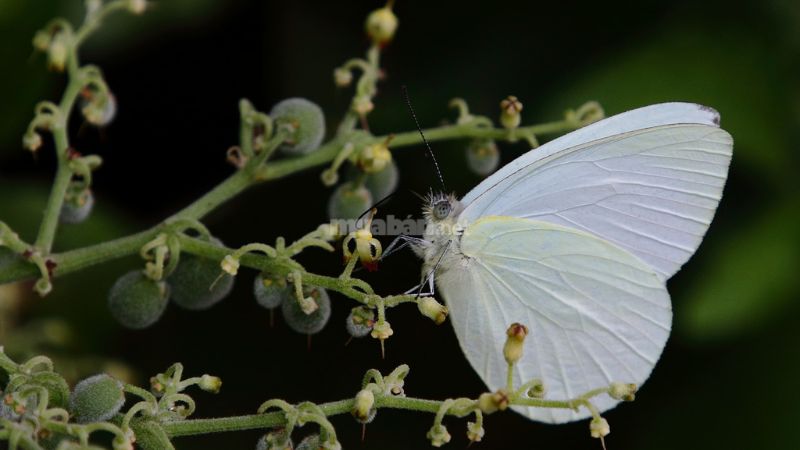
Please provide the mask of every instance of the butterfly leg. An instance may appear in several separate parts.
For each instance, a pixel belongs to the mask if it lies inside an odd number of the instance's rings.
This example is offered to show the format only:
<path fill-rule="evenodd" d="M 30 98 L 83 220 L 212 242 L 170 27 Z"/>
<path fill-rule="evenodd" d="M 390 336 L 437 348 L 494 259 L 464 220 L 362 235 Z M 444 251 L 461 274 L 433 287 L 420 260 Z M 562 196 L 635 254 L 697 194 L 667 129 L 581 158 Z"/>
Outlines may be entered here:
<path fill-rule="evenodd" d="M 404 292 L 405 295 L 414 294 L 418 297 L 425 297 L 434 295 L 434 289 L 435 284 L 434 277 L 434 273 L 430 272 L 421 283 Z M 428 290 L 427 292 L 423 292 L 423 289 L 427 286 Z"/>
<path fill-rule="evenodd" d="M 408 235 L 398 235 L 387 247 L 383 252 L 380 259 L 382 260 L 392 254 L 404 248 L 409 245 L 424 247 L 430 244 L 429 242 L 424 239 Z"/>

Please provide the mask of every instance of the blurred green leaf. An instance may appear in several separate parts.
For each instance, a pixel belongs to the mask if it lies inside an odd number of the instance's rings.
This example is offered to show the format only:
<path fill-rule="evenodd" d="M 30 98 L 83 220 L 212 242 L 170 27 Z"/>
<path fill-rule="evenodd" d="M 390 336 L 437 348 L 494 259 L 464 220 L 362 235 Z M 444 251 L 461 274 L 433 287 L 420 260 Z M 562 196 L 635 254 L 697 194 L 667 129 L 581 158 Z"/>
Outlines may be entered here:
<path fill-rule="evenodd" d="M 724 338 L 735 334 L 758 329 L 785 310 L 787 306 L 795 306 L 793 300 L 798 292 L 798 274 L 800 270 L 800 235 L 797 231 L 797 225 L 800 221 L 800 206 L 796 202 L 776 207 L 749 224 L 730 234 L 724 246 L 706 249 L 706 260 L 711 262 L 694 285 L 693 290 L 685 294 L 681 304 L 681 319 L 675 321 L 679 326 L 679 331 L 692 338 L 701 339 Z"/>
<path fill-rule="evenodd" d="M 791 129 L 791 106 L 786 91 L 791 82 L 777 65 L 780 60 L 766 42 L 752 38 L 735 30 L 714 32 L 678 30 L 665 34 L 653 30 L 651 39 L 620 53 L 609 61 L 599 61 L 595 69 L 582 71 L 576 76 L 564 78 L 565 88 L 554 92 L 553 97 L 558 107 L 549 106 L 550 110 L 557 110 L 589 100 L 599 100 L 609 115 L 653 103 L 669 101 L 689 101 L 708 105 L 720 111 L 724 128 L 733 135 L 735 143 L 735 158 L 745 165 L 756 169 L 758 175 L 769 177 L 765 183 L 787 181 L 791 168 L 786 164 L 791 156 L 787 130 Z"/>

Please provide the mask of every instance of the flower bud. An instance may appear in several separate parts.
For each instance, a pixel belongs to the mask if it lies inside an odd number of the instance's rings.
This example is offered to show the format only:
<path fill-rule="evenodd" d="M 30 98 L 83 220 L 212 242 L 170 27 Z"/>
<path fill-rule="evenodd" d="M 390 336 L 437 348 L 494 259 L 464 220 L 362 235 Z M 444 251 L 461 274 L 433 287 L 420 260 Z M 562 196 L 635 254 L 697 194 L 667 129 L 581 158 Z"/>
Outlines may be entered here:
<path fill-rule="evenodd" d="M 351 412 L 354 417 L 360 422 L 365 424 L 371 422 L 374 418 L 376 413 L 374 393 L 368 389 L 363 389 L 356 394 L 353 408 Z"/>
<path fill-rule="evenodd" d="M 122 383 L 105 374 L 99 374 L 83 380 L 76 385 L 69 399 L 69 408 L 77 423 L 85 423 L 106 421 L 115 415 L 121 408 L 125 400 Z"/>
<path fill-rule="evenodd" d="M 48 65 L 52 71 L 53 70 L 60 72 L 64 70 L 68 57 L 67 39 L 65 33 L 58 33 L 53 37 L 47 50 L 48 58 Z"/>
<path fill-rule="evenodd" d="M 288 285 L 285 277 L 274 277 L 268 274 L 262 273 L 256 277 L 254 284 L 254 295 L 257 303 L 261 306 L 267 309 L 273 309 L 278 307 L 284 302 L 289 302 L 294 301 L 294 295 L 291 287 Z"/>
<path fill-rule="evenodd" d="M 318 148 L 325 136 L 325 118 L 323 112 L 319 106 L 305 98 L 289 98 L 278 103 L 272 108 L 270 115 L 277 124 L 289 124 L 293 130 L 291 134 L 280 148 L 284 153 L 295 155 L 306 154 Z"/>
<path fill-rule="evenodd" d="M 365 29 L 368 36 L 375 44 L 384 45 L 392 39 L 398 26 L 398 19 L 391 9 L 393 1 L 389 1 L 384 7 L 373 11 L 368 15 L 365 25 Z"/>
<path fill-rule="evenodd" d="M 388 321 L 384 321 L 382 322 L 377 322 L 374 326 L 371 335 L 372 337 L 381 340 L 389 339 L 388 338 L 393 335 L 393 331 Z"/>
<path fill-rule="evenodd" d="M 373 328 L 375 316 L 373 310 L 364 306 L 360 306 L 353 308 L 346 319 L 346 329 L 351 336 L 359 338 L 365 336 L 371 332 Z"/>
<path fill-rule="evenodd" d="M 467 422 L 467 436 L 470 442 L 480 442 L 485 434 L 485 431 L 482 426 L 475 422 Z"/>
<path fill-rule="evenodd" d="M 201 376 L 201 379 L 197 386 L 202 390 L 213 393 L 218 393 L 220 390 L 222 384 L 222 380 L 218 377 L 206 374 Z"/>
<path fill-rule="evenodd" d="M 501 109 L 500 122 L 506 129 L 515 129 L 520 125 L 521 119 L 521 113 L 523 106 L 521 102 L 514 96 L 509 96 L 499 104 Z"/>
<path fill-rule="evenodd" d="M 502 411 L 508 408 L 509 404 L 509 400 L 508 393 L 503 389 L 501 389 L 493 393 L 484 393 L 479 396 L 478 401 L 478 406 L 481 411 L 486 414 L 490 414 L 497 411 Z"/>
<path fill-rule="evenodd" d="M 546 390 L 544 384 L 540 381 L 530 387 L 527 392 L 526 395 L 531 398 L 544 398 Z"/>
<path fill-rule="evenodd" d="M 117 103 L 114 95 L 109 92 L 95 91 L 89 91 L 83 98 L 81 111 L 87 122 L 93 125 L 101 127 L 107 125 L 112 121 L 116 114 L 117 108 Z"/>
<path fill-rule="evenodd" d="M 421 314 L 429 318 L 439 325 L 445 321 L 448 315 L 448 308 L 437 301 L 432 297 L 424 297 L 417 300 L 418 308 Z"/>
<path fill-rule="evenodd" d="M 173 302 L 183 308 L 191 310 L 205 310 L 216 304 L 228 296 L 233 288 L 235 278 L 227 275 L 219 276 L 219 264 L 215 260 L 192 254 L 182 253 L 178 264 L 174 271 L 168 276 L 167 281 L 171 288 L 171 297 Z M 216 245 L 221 246 L 224 244 L 218 239 L 212 237 L 210 241 Z"/>
<path fill-rule="evenodd" d="M 304 295 L 308 296 L 309 302 L 313 302 L 317 306 L 313 312 L 307 314 L 304 309 L 310 309 L 303 305 L 297 300 L 291 301 L 287 300 L 282 303 L 282 312 L 284 319 L 289 327 L 298 333 L 307 334 L 314 334 L 322 330 L 330 318 L 331 312 L 330 298 L 326 290 L 318 287 L 312 288 L 304 288 Z"/>
<path fill-rule="evenodd" d="M 434 424 L 428 432 L 426 436 L 430 440 L 433 447 L 439 447 L 451 441 L 451 436 L 444 425 L 440 424 Z"/>
<path fill-rule="evenodd" d="M 608 423 L 604 418 L 600 417 L 596 417 L 591 420 L 590 425 L 590 433 L 593 438 L 602 438 L 610 434 L 610 427 Z"/>
<path fill-rule="evenodd" d="M 42 138 L 40 134 L 32 130 L 25 133 L 23 137 L 23 147 L 28 150 L 32 152 L 36 151 L 41 147 L 42 143 Z"/>
<path fill-rule="evenodd" d="M 48 30 L 38 30 L 35 34 L 32 42 L 33 46 L 36 50 L 44 52 L 48 50 L 52 39 L 52 33 Z"/>
<path fill-rule="evenodd" d="M 349 86 L 352 82 L 353 76 L 351 71 L 345 68 L 336 68 L 333 73 L 335 85 L 338 87 L 345 87 Z"/>
<path fill-rule="evenodd" d="M 336 188 L 330 198 L 328 205 L 328 214 L 330 219 L 356 219 L 373 204 L 373 198 L 369 191 L 363 186 L 350 182 L 346 182 Z"/>
<path fill-rule="evenodd" d="M 374 104 L 370 96 L 365 94 L 354 96 L 351 105 L 351 109 L 358 114 L 362 116 L 367 114 L 374 109 Z"/>
<path fill-rule="evenodd" d="M 499 151 L 495 142 L 490 139 L 476 139 L 471 141 L 466 151 L 467 161 L 470 170 L 476 174 L 482 176 L 486 176 L 493 172 L 498 167 L 500 159 Z"/>
<path fill-rule="evenodd" d="M 134 270 L 124 275 L 117 280 L 109 291 L 108 302 L 109 308 L 113 317 L 124 326 L 133 329 L 143 329 L 155 323 L 162 315 L 167 305 L 169 294 L 169 288 L 165 283 L 155 281 L 145 276 L 141 270 Z"/>
<path fill-rule="evenodd" d="M 388 147 L 387 142 L 382 142 L 369 145 L 363 148 L 359 155 L 357 163 L 359 167 L 363 172 L 371 174 L 379 172 L 385 169 L 392 161 L 392 155 Z"/>
<path fill-rule="evenodd" d="M 636 384 L 628 384 L 626 383 L 612 382 L 609 389 L 609 394 L 613 399 L 625 401 L 633 401 L 638 388 Z"/>
<path fill-rule="evenodd" d="M 514 364 L 522 357 L 523 351 L 523 344 L 528 332 L 527 327 L 518 323 L 514 323 L 507 329 L 507 339 L 505 343 L 503 351 L 506 361 L 510 364 Z"/>
<path fill-rule="evenodd" d="M 233 276 L 237 275 L 240 264 L 239 260 L 232 255 L 226 255 L 223 259 L 220 264 L 221 269 L 225 272 Z"/>

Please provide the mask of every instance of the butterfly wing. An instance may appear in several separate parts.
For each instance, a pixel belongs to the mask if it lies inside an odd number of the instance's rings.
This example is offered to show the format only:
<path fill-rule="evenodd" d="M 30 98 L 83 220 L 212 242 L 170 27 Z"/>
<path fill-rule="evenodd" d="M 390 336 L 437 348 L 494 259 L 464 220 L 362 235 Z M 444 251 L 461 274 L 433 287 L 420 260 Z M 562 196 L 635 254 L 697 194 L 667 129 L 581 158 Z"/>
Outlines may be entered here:
<path fill-rule="evenodd" d="M 497 216 L 482 218 L 468 226 L 461 237 L 460 250 L 445 259 L 436 283 L 450 310 L 450 316 L 462 349 L 473 367 L 492 391 L 505 386 L 506 366 L 502 351 L 506 328 L 515 321 L 529 327 L 523 357 L 515 367 L 515 386 L 537 377 L 544 381 L 547 399 L 568 399 L 615 381 L 641 385 L 646 380 L 665 346 L 671 327 L 670 299 L 663 282 L 653 269 L 628 252 L 606 241 L 576 229 L 541 221 Z M 520 407 L 514 409 L 534 420 L 557 423 L 588 417 L 588 412 Z M 595 402 L 601 411 L 611 408 L 618 403 L 606 395 Z"/>
<path fill-rule="evenodd" d="M 645 261 L 665 279 L 674 274 L 695 252 L 712 219 L 722 194 L 732 153 L 732 137 L 718 126 L 719 116 L 710 108 L 684 103 L 668 103 L 638 109 L 603 120 L 548 143 L 523 155 L 482 182 L 461 200 L 466 207 L 459 218 L 468 223 L 488 214 L 536 219 L 583 230 L 619 245 Z"/>

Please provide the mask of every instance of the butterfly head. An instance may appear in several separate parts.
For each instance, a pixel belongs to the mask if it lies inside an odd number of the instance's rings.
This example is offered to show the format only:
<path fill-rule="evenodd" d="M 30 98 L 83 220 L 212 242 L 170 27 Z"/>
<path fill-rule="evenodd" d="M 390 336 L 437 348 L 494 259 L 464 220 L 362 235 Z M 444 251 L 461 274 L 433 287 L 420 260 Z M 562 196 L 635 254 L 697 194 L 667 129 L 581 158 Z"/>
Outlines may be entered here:
<path fill-rule="evenodd" d="M 454 219 L 461 211 L 461 204 L 453 194 L 447 194 L 439 193 L 437 194 L 430 194 L 425 200 L 426 203 L 423 209 L 423 214 L 428 222 L 442 222 Z"/>

